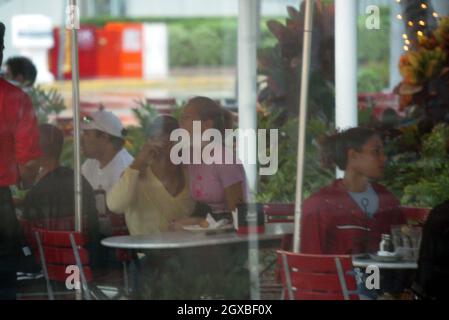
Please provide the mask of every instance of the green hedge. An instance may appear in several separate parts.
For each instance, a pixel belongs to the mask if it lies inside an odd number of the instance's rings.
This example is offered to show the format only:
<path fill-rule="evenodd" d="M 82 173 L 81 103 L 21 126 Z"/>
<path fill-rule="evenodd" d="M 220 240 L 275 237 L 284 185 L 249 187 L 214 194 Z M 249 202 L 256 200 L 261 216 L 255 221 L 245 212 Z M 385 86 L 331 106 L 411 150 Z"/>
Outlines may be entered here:
<path fill-rule="evenodd" d="M 236 18 L 192 18 L 186 19 L 158 17 L 160 18 L 119 18 L 124 22 L 167 22 L 169 35 L 169 44 L 170 68 L 205 67 L 235 66 L 237 58 L 237 40 L 238 22 Z M 389 48 L 390 13 L 388 8 L 381 7 L 381 30 L 366 30 L 364 16 L 359 17 L 358 26 L 359 89 L 360 92 L 376 92 L 388 86 Z M 261 29 L 260 47 L 270 47 L 276 43 L 274 36 L 267 30 L 266 21 L 270 19 L 277 19 L 283 22 L 286 18 L 272 17 L 264 17 L 260 23 Z M 108 22 L 117 21 L 117 18 L 105 17 L 85 18 L 80 23 L 101 26 Z"/>
<path fill-rule="evenodd" d="M 212 22 L 202 23 L 195 25 L 186 25 L 183 23 L 174 23 L 169 25 L 169 43 L 170 67 L 176 67 L 214 66 L 233 66 L 236 62 L 237 38 L 237 24 L 232 21 L 210 21 Z"/>
<path fill-rule="evenodd" d="M 217 20 L 199 21 L 195 23 L 183 21 L 175 22 L 169 24 L 169 43 L 170 67 L 205 67 L 228 66 L 235 66 L 237 62 L 238 24 L 236 19 L 215 19 Z M 264 21 L 261 24 L 261 47 L 265 47 L 275 44 L 275 39 L 269 32 Z"/>
<path fill-rule="evenodd" d="M 389 86 L 389 70 L 390 48 L 390 9 L 387 7 L 381 7 L 380 14 L 380 30 L 370 30 L 365 27 L 366 16 L 360 16 L 358 20 L 358 62 L 359 66 L 358 75 L 358 92 L 377 92 L 381 91 Z"/>
<path fill-rule="evenodd" d="M 119 21 L 126 22 L 163 22 L 167 24 L 169 35 L 169 59 L 171 68 L 205 67 L 236 66 L 237 56 L 237 42 L 238 22 L 236 18 L 195 18 L 189 19 L 157 18 L 146 18 L 140 19 L 124 18 Z M 261 22 L 261 47 L 271 46 L 275 43 L 275 39 L 268 30 L 266 26 L 266 17 Z M 108 22 L 116 21 L 116 18 L 106 17 L 97 17 L 93 18 L 87 18 L 81 21 L 82 24 L 88 24 L 102 26 Z"/>

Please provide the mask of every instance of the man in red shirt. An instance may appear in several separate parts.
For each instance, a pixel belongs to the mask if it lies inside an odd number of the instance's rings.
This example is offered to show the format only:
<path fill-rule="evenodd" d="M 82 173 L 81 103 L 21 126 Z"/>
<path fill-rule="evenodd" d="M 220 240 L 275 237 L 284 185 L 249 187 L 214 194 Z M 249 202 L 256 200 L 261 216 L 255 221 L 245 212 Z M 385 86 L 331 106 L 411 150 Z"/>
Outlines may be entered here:
<path fill-rule="evenodd" d="M 20 242 L 20 228 L 15 213 L 9 186 L 20 182 L 23 185 L 31 185 L 37 172 L 36 159 L 40 157 L 41 153 L 39 146 L 39 135 L 36 118 L 29 97 L 20 89 L 0 78 L 0 299 L 16 299 L 16 276 Z M 0 67 L 3 59 L 5 25 L 0 22 Z"/>

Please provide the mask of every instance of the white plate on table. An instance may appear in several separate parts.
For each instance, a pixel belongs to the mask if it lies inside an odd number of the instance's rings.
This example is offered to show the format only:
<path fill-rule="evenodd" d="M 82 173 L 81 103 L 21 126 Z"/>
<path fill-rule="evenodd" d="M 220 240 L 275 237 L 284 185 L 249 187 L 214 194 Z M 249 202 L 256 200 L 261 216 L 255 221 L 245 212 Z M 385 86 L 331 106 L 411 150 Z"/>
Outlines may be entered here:
<path fill-rule="evenodd" d="M 374 254 L 369 254 L 370 258 L 373 260 L 380 262 L 398 262 L 402 260 L 402 257 L 399 255 L 379 255 L 376 253 Z"/>
<path fill-rule="evenodd" d="M 189 225 L 181 227 L 184 229 L 182 230 L 184 230 L 192 232 L 199 232 L 197 233 L 206 232 L 224 232 L 229 231 L 234 229 L 234 226 L 231 224 L 227 224 L 229 225 L 224 225 L 217 228 L 213 228 L 207 227 L 209 228 L 204 228 L 199 225 Z"/>

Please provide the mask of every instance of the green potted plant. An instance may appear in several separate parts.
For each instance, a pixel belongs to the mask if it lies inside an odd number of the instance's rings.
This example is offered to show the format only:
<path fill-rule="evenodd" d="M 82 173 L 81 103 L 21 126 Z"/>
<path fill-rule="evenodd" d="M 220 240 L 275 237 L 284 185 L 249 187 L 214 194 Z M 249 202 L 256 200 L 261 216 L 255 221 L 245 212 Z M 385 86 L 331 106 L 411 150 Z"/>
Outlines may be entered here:
<path fill-rule="evenodd" d="M 432 129 L 431 133 L 424 135 L 420 141 L 416 151 L 400 153 L 392 157 L 386 170 L 384 182 L 401 200 L 402 205 L 404 206 L 409 214 L 411 219 L 418 223 L 421 217 L 426 217 L 430 209 L 443 202 L 449 198 L 449 125 L 445 124 L 439 124 Z M 392 143 L 397 143 L 397 140 Z"/>
<path fill-rule="evenodd" d="M 261 79 L 259 85 L 259 102 L 270 110 L 276 110 L 281 124 L 289 118 L 298 117 L 299 94 L 302 56 L 302 38 L 304 22 L 305 5 L 303 1 L 300 11 L 292 7 L 287 8 L 288 16 L 284 24 L 276 20 L 269 20 L 266 25 L 277 41 L 274 46 L 261 49 L 258 54 L 258 73 Z M 334 5 L 318 0 L 315 3 L 314 18 L 314 40 L 312 46 L 312 60 L 310 80 L 309 117 L 318 117 L 327 122 L 334 118 L 334 92 Z"/>

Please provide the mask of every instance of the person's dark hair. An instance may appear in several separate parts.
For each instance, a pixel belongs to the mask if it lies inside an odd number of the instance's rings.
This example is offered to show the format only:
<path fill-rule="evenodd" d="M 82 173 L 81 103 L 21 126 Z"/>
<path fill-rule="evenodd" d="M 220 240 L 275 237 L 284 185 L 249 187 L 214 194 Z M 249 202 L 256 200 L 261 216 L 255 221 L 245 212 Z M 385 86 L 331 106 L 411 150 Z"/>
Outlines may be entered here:
<path fill-rule="evenodd" d="M 172 131 L 173 131 L 179 128 L 179 124 L 176 118 L 173 117 L 168 115 L 162 115 L 155 118 L 149 127 L 146 133 L 146 134 L 148 138 L 152 138 L 165 134 L 170 135 Z"/>
<path fill-rule="evenodd" d="M 224 134 L 225 129 L 234 129 L 234 121 L 232 113 L 222 107 L 216 102 L 210 98 L 204 97 L 199 96 L 191 99 L 188 101 L 187 106 L 193 105 L 196 106 L 199 115 L 201 120 L 212 120 L 215 128 Z"/>
<path fill-rule="evenodd" d="M 0 67 L 1 67 L 3 60 L 3 56 L 4 42 L 5 26 L 0 20 Z"/>
<path fill-rule="evenodd" d="M 29 58 L 21 56 L 16 57 L 12 57 L 8 59 L 5 63 L 8 67 L 11 74 L 15 77 L 21 74 L 24 80 L 24 85 L 29 86 L 33 86 L 36 80 L 37 74 L 37 70 L 34 64 Z"/>
<path fill-rule="evenodd" d="M 321 153 L 321 161 L 323 166 L 327 168 L 332 168 L 336 165 L 341 170 L 345 170 L 347 166 L 348 157 L 348 151 L 351 149 L 357 151 L 361 151 L 362 148 L 371 137 L 378 135 L 376 131 L 369 128 L 357 127 L 327 135 L 326 135 L 320 139 Z"/>
<path fill-rule="evenodd" d="M 40 146 L 42 151 L 45 155 L 54 159 L 59 159 L 61 155 L 63 147 L 64 140 L 63 131 L 57 127 L 53 125 L 49 124 L 42 124 L 39 126 L 40 140 Z"/>
<path fill-rule="evenodd" d="M 3 45 L 4 43 L 5 26 L 1 21 L 0 23 L 0 45 Z"/>

